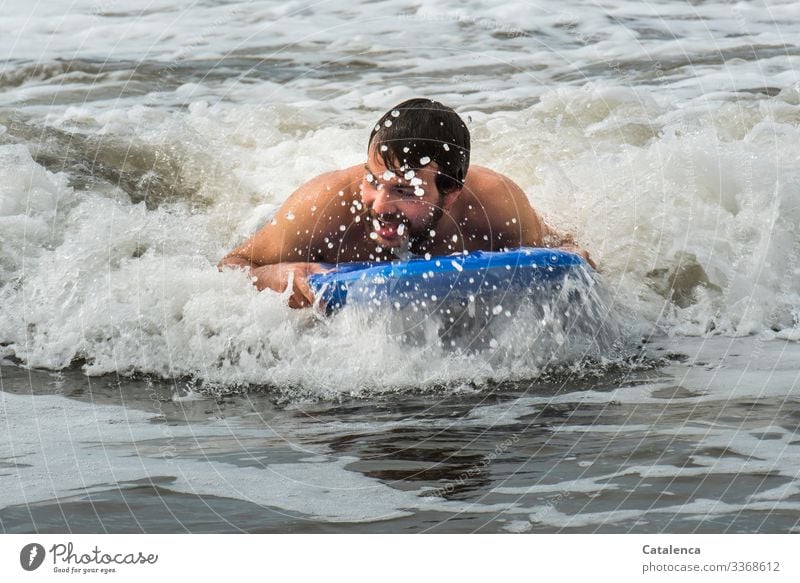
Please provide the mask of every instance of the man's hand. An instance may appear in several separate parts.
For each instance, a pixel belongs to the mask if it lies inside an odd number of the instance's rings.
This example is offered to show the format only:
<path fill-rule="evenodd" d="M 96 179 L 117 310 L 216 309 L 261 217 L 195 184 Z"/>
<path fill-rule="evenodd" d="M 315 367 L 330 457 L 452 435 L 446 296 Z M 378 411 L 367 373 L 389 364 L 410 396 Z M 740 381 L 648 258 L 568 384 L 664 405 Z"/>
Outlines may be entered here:
<path fill-rule="evenodd" d="M 324 273 L 328 271 L 318 263 L 310 263 L 298 262 L 296 263 L 281 263 L 250 268 L 250 273 L 258 290 L 271 289 L 280 293 L 284 293 L 291 283 L 292 289 L 289 299 L 289 306 L 293 308 L 303 308 L 313 305 L 314 295 L 308 284 L 307 279 L 310 273 Z"/>
<path fill-rule="evenodd" d="M 584 259 L 593 269 L 598 269 L 595 263 L 586 250 L 577 246 L 573 244 L 565 244 L 560 246 L 557 248 L 578 255 Z"/>

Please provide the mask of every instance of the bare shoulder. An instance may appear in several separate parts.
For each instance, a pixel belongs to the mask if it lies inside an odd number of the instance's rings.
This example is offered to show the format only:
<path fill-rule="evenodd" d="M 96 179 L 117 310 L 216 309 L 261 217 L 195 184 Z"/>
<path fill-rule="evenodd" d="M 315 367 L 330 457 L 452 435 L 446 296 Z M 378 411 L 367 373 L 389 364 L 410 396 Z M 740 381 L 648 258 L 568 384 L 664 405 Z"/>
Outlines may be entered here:
<path fill-rule="evenodd" d="M 359 169 L 358 165 L 352 167 L 331 171 L 321 174 L 304 183 L 288 197 L 283 206 L 299 204 L 304 206 L 309 203 L 322 202 L 326 199 L 337 196 L 339 191 L 350 190 L 359 175 L 355 172 Z"/>
<path fill-rule="evenodd" d="M 489 209 L 500 218 L 510 213 L 519 218 L 524 218 L 533 210 L 527 196 L 518 184 L 509 177 L 489 168 L 478 166 L 472 166 L 469 170 L 464 188 L 465 193 L 477 200 L 482 208 Z"/>
<path fill-rule="evenodd" d="M 231 252 L 227 257 L 237 257 L 256 265 L 263 265 L 289 261 L 305 261 L 314 260 L 321 246 L 320 242 L 331 230 L 331 224 L 339 224 L 344 207 L 339 202 L 343 196 L 352 196 L 353 189 L 357 182 L 356 166 L 324 173 L 304 183 L 292 193 L 275 213 L 272 219 L 253 236 Z"/>
<path fill-rule="evenodd" d="M 306 182 L 296 189 L 285 201 L 274 215 L 273 227 L 276 221 L 279 226 L 289 218 L 290 224 L 284 226 L 294 229 L 300 227 L 301 234 L 308 230 L 319 231 L 320 227 L 324 230 L 326 222 L 338 220 L 344 211 L 340 203 L 343 198 L 350 201 L 357 189 L 360 174 L 356 172 L 356 166 L 324 173 Z"/>
<path fill-rule="evenodd" d="M 512 179 L 505 175 L 492 169 L 485 167 L 472 165 L 469 169 L 465 183 L 465 188 L 480 192 L 490 190 L 509 190 L 522 191 Z"/>
<path fill-rule="evenodd" d="M 472 220 L 485 223 L 485 228 L 494 232 L 495 243 L 505 245 L 526 245 L 537 246 L 542 244 L 543 226 L 540 217 L 532 206 L 526 194 L 516 182 L 504 174 L 482 166 L 471 166 L 465 182 L 462 203 L 465 207 L 465 216 L 471 216 Z"/>

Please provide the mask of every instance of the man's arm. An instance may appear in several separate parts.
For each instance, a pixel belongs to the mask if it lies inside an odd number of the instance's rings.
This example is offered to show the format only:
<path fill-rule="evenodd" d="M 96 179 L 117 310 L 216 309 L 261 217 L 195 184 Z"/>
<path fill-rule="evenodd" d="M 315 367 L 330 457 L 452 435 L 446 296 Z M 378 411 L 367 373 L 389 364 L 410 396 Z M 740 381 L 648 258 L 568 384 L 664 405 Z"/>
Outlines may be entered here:
<path fill-rule="evenodd" d="M 339 171 L 324 174 L 306 183 L 296 190 L 277 211 L 271 221 L 263 227 L 252 237 L 226 255 L 219 263 L 218 268 L 231 267 L 248 271 L 259 291 L 268 288 L 283 294 L 291 283 L 293 289 L 288 304 L 293 307 L 303 307 L 312 304 L 314 297 L 306 281 L 309 274 L 325 271 L 318 262 L 324 239 L 328 234 L 329 226 L 341 211 L 331 204 L 340 189 L 347 187 L 345 171 Z"/>
<path fill-rule="evenodd" d="M 316 260 L 322 248 L 320 244 L 328 233 L 330 222 L 337 217 L 340 210 L 331 204 L 338 191 L 346 185 L 343 175 L 344 170 L 321 175 L 305 183 L 289 196 L 270 221 L 252 237 L 226 255 L 220 263 L 220 267 L 229 265 L 254 267 L 285 262 L 307 262 Z"/>
<path fill-rule="evenodd" d="M 546 247 L 556 248 L 576 254 L 583 258 L 592 268 L 597 269 L 597 265 L 590 255 L 588 251 L 578 245 L 572 233 L 558 231 L 542 220 L 542 226 L 544 234 L 543 241 L 543 246 Z"/>
<path fill-rule="evenodd" d="M 571 233 L 560 231 L 549 225 L 544 219 L 540 218 L 543 233 L 542 242 L 544 247 L 561 247 L 567 245 L 575 246 L 576 244 L 574 237 Z"/>

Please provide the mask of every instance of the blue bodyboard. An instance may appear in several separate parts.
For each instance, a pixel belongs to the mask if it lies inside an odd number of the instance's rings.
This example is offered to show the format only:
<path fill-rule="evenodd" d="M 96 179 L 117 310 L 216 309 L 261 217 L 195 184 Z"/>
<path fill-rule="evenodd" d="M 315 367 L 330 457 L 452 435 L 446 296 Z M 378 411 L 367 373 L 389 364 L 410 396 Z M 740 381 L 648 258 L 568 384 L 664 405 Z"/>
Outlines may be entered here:
<path fill-rule="evenodd" d="M 424 308 L 436 307 L 442 303 L 474 301 L 476 297 L 495 296 L 509 291 L 529 293 L 559 285 L 575 268 L 591 269 L 579 255 L 557 249 L 539 248 L 518 248 L 502 252 L 478 252 L 386 262 L 345 263 L 327 266 L 334 270 L 327 273 L 310 275 L 308 281 L 318 300 L 329 314 L 347 305 L 365 305 L 390 309 L 401 309 L 411 304 Z"/>

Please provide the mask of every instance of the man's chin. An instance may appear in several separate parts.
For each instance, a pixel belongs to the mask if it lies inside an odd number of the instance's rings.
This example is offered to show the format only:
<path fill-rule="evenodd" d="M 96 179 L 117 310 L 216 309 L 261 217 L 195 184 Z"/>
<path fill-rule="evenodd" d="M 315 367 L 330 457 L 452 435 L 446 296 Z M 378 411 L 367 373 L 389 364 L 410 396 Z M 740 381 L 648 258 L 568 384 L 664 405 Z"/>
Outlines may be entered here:
<path fill-rule="evenodd" d="M 398 236 L 389 237 L 378 234 L 377 239 L 376 237 L 375 242 L 385 248 L 392 248 L 401 247 L 405 238 Z"/>

